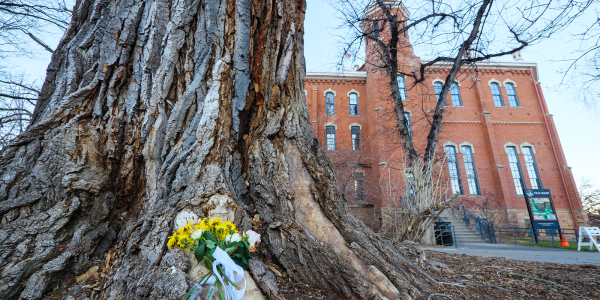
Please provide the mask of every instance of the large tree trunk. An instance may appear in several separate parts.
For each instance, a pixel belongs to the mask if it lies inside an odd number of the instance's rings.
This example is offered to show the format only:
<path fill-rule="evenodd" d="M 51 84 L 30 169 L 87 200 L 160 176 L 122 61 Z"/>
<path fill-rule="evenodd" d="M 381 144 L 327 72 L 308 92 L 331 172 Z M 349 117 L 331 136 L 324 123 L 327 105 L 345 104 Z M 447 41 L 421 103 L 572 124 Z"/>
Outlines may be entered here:
<path fill-rule="evenodd" d="M 240 228 L 248 229 L 256 213 L 264 222 L 261 255 L 287 272 L 292 281 L 314 286 L 333 298 L 358 299 L 411 298 L 423 294 L 433 280 L 405 260 L 391 244 L 384 242 L 350 214 L 342 193 L 337 186 L 332 166 L 310 128 L 303 92 L 303 26 L 305 6 L 304 0 L 207 0 L 79 0 L 74 10 L 73 20 L 53 56 L 31 127 L 11 145 L 2 151 L 0 165 L 0 299 L 38 299 L 52 295 L 68 298 L 95 295 L 107 299 L 181 299 L 192 283 L 189 276 L 190 260 L 180 251 L 165 246 L 178 214 L 184 209 L 205 217 L 217 209 L 233 215 Z M 262 291 L 271 299 L 281 298 L 274 275 L 256 258 L 250 268 Z M 96 265 L 108 273 L 97 290 L 82 287 L 74 278 Z"/>

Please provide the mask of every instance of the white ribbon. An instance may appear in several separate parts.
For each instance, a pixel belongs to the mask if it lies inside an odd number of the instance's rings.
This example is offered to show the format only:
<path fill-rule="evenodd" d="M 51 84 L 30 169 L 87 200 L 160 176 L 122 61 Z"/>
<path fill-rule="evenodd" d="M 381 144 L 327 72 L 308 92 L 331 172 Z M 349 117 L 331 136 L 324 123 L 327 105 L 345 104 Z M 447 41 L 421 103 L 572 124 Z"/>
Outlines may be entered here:
<path fill-rule="evenodd" d="M 224 286 L 227 294 L 227 300 L 240 300 L 244 295 L 246 287 L 246 281 L 243 268 L 235 263 L 224 250 L 217 246 L 213 254 L 214 261 L 212 266 L 214 275 L 207 278 L 199 284 L 215 284 L 215 276 Z M 229 282 L 224 280 L 217 269 L 217 265 L 222 265 L 224 274 L 234 282 L 244 281 L 242 289 L 236 290 Z"/>

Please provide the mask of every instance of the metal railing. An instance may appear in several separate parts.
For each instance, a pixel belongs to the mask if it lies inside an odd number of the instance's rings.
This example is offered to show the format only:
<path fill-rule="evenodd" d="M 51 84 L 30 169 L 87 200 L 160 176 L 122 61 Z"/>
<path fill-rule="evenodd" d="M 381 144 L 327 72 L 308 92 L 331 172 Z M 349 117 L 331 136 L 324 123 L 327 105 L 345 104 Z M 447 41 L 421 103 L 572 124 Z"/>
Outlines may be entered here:
<path fill-rule="evenodd" d="M 441 241 L 441 245 L 445 245 L 444 246 L 448 245 L 453 246 L 457 249 L 457 244 L 455 230 L 453 225 L 437 225 L 437 227 L 434 231 L 434 236 L 437 244 L 438 239 Z M 451 244 L 450 244 L 446 242 L 447 238 L 447 237 L 451 237 Z"/>
<path fill-rule="evenodd" d="M 462 203 L 455 202 L 452 208 L 453 214 L 460 218 L 469 226 L 476 230 L 480 235 L 491 243 L 496 243 L 494 232 L 494 226 L 478 215 L 466 207 Z"/>
<path fill-rule="evenodd" d="M 495 240 L 500 244 L 503 244 L 503 238 L 505 244 L 510 243 L 518 244 L 519 237 L 521 241 L 525 238 L 531 238 L 531 246 L 536 244 L 534 234 L 538 236 L 539 241 L 551 241 L 554 248 L 562 242 L 557 229 L 547 229 L 534 231 L 534 229 L 530 227 L 525 228 L 515 227 L 495 227 L 492 232 Z M 578 243 L 579 230 L 574 228 L 561 228 L 559 233 L 563 234 L 568 241 Z"/>

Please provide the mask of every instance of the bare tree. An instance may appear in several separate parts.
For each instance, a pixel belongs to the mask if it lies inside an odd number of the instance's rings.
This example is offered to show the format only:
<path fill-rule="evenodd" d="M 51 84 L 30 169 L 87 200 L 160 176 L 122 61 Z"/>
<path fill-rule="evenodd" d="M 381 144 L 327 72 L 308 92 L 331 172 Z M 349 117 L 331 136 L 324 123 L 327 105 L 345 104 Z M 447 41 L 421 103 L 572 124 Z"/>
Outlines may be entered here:
<path fill-rule="evenodd" d="M 35 58 L 40 51 L 51 53 L 55 52 L 47 43 L 49 36 L 63 33 L 68 26 L 71 16 L 71 12 L 67 7 L 67 0 L 0 0 L 0 58 L 0 149 L 7 145 L 9 141 L 22 132 L 27 127 L 40 91 L 39 80 L 32 80 L 23 70 L 15 71 L 19 66 L 20 60 L 24 58 Z"/>
<path fill-rule="evenodd" d="M 600 187 L 594 185 L 592 181 L 588 178 L 583 177 L 579 182 L 577 186 L 578 186 L 578 191 L 581 198 L 584 209 L 590 214 L 600 215 Z"/>
<path fill-rule="evenodd" d="M 562 79 L 558 87 L 574 93 L 576 98 L 580 101 L 588 108 L 597 108 L 600 103 L 598 99 L 600 95 L 600 88 L 598 84 L 600 81 L 600 7 L 596 4 L 593 9 L 588 9 L 584 16 L 569 27 L 569 36 L 568 43 L 571 45 L 577 45 L 576 50 L 569 53 L 564 53 L 564 59 L 559 61 L 560 63 L 567 62 L 568 66 L 561 71 L 562 75 Z"/>
<path fill-rule="evenodd" d="M 44 41 L 44 35 L 54 31 L 55 28 L 62 32 L 67 29 L 71 16 L 71 12 L 67 7 L 66 0 L 0 0 L 0 48 L 4 54 L 3 58 L 6 59 L 8 55 L 21 56 L 25 54 L 32 54 L 36 52 L 30 47 L 32 43 L 48 52 L 53 53 L 53 49 Z"/>
<path fill-rule="evenodd" d="M 288 0 L 264 1 L 159 1 L 88 0 L 77 2 L 70 25 L 54 53 L 28 129 L 0 151 L 0 299 L 76 298 L 127 299 L 182 299 L 194 281 L 190 278 L 192 259 L 182 252 L 168 249 L 167 242 L 179 215 L 210 217 L 222 212 L 242 230 L 250 229 L 254 220 L 262 222 L 258 229 L 264 238 L 249 267 L 262 292 L 270 299 L 286 298 L 282 285 L 298 285 L 298 289 L 313 289 L 332 299 L 403 299 L 425 297 L 434 280 L 402 257 L 397 247 L 381 239 L 349 213 L 342 191 L 338 188 L 333 167 L 310 127 L 303 85 L 305 68 L 303 50 L 304 1 Z M 100 275 L 90 278 L 79 276 L 93 270 Z"/>
<path fill-rule="evenodd" d="M 39 94 L 39 87 L 34 83 L 28 83 L 25 79 L 25 75 L 21 74 L 18 76 L 3 76 L 0 72 L 0 149 L 4 148 L 10 141 L 18 135 L 24 132 L 29 123 L 31 117 Z"/>

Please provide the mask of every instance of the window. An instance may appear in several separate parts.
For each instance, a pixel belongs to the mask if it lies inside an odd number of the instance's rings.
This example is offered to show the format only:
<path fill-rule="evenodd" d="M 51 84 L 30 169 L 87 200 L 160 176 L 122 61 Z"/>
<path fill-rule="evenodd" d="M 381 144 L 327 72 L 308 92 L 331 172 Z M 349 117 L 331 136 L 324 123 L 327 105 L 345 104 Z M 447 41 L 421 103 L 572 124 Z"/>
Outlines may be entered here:
<path fill-rule="evenodd" d="M 373 21 L 372 25 L 373 31 L 373 36 L 375 37 L 379 37 L 380 33 L 380 26 L 379 21 Z"/>
<path fill-rule="evenodd" d="M 355 116 L 359 115 L 358 100 L 358 94 L 354 93 L 351 93 L 349 96 L 350 110 L 350 115 L 354 115 Z"/>
<path fill-rule="evenodd" d="M 441 82 L 437 81 L 435 83 L 434 81 L 434 86 L 436 97 L 436 102 L 439 101 L 439 100 L 443 85 Z"/>
<path fill-rule="evenodd" d="M 461 150 L 465 167 L 465 169 L 469 190 L 471 195 L 479 195 L 480 193 L 475 165 L 474 162 L 472 148 L 469 146 L 461 146 Z"/>
<path fill-rule="evenodd" d="M 447 146 L 445 147 L 449 171 L 451 186 L 453 194 L 457 194 L 462 195 L 463 193 L 458 164 L 456 150 L 455 146 Z"/>
<path fill-rule="evenodd" d="M 412 141 L 413 138 L 412 131 L 412 129 L 411 118 L 410 113 L 406 112 L 404 112 L 404 117 L 406 118 L 407 124 L 407 128 L 409 135 Z"/>
<path fill-rule="evenodd" d="M 462 106 L 462 100 L 460 94 L 459 87 L 457 83 L 452 83 L 451 87 L 451 91 L 452 105 L 455 106 Z"/>
<path fill-rule="evenodd" d="M 354 174 L 353 172 L 354 182 L 354 191 L 355 201 L 363 201 L 365 200 L 364 195 L 364 176 L 362 173 L 356 172 Z"/>
<path fill-rule="evenodd" d="M 494 82 L 490 84 L 495 106 L 504 106 L 499 84 Z"/>
<path fill-rule="evenodd" d="M 517 148 L 513 146 L 506 147 L 508 156 L 511 171 L 516 190 L 518 196 L 523 196 L 522 174 L 520 164 L 518 158 L 517 152 Z"/>
<path fill-rule="evenodd" d="M 335 151 L 336 149 L 336 139 L 335 132 L 336 130 L 334 126 L 326 126 L 326 150 L 329 151 Z"/>
<path fill-rule="evenodd" d="M 407 99 L 406 89 L 405 80 L 404 76 L 400 75 L 397 76 L 397 81 L 399 89 L 401 100 L 406 101 Z"/>
<path fill-rule="evenodd" d="M 326 92 L 326 114 L 329 115 L 334 115 L 335 113 L 335 104 L 334 95 L 332 92 L 328 92 L 327 94 Z"/>
<path fill-rule="evenodd" d="M 358 126 L 352 126 L 351 129 L 352 149 L 353 150 L 361 150 L 361 144 L 360 131 L 360 127 Z"/>
<path fill-rule="evenodd" d="M 519 102 L 516 94 L 516 90 L 514 84 L 512 83 L 506 83 L 505 85 L 510 106 L 519 106 Z"/>
<path fill-rule="evenodd" d="M 537 166 L 534 156 L 533 148 L 528 146 L 526 147 L 522 147 L 524 158 L 525 158 L 526 166 L 529 176 L 531 183 L 532 189 L 543 189 Z"/>

